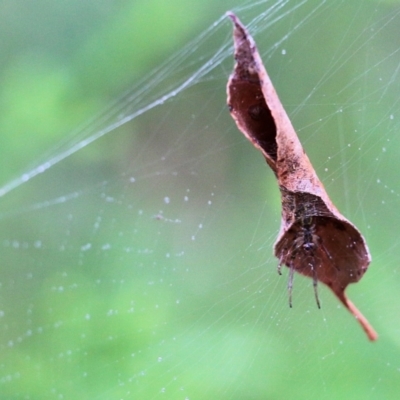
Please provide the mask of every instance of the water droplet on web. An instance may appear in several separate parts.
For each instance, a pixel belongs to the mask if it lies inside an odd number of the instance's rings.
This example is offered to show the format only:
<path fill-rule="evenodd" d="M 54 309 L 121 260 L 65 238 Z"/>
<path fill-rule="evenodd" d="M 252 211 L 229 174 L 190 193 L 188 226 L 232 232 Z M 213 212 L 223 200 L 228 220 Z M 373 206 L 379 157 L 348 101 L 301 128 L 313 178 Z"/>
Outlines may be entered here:
<path fill-rule="evenodd" d="M 83 245 L 81 248 L 82 251 L 86 251 L 90 249 L 92 247 L 90 243 L 86 243 L 88 244 Z"/>
<path fill-rule="evenodd" d="M 170 202 L 170 198 L 168 197 L 164 197 L 164 202 L 165 204 L 169 204 Z"/>
<path fill-rule="evenodd" d="M 48 162 L 45 163 L 38 167 L 38 171 L 39 173 L 43 173 L 43 172 L 51 167 L 51 164 Z"/>
<path fill-rule="evenodd" d="M 282 55 L 286 55 L 287 51 L 286 53 L 286 49 L 282 49 L 281 53 Z"/>

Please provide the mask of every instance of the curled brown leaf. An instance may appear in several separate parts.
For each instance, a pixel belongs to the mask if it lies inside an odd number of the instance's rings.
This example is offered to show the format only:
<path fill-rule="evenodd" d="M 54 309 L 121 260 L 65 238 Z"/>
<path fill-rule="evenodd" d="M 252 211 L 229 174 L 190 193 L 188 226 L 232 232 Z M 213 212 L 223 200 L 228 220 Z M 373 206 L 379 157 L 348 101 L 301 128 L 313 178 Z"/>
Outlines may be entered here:
<path fill-rule="evenodd" d="M 277 178 L 281 194 L 282 210 L 281 227 L 274 248 L 274 253 L 279 261 L 278 272 L 283 264 L 289 268 L 289 304 L 292 305 L 292 288 L 294 271 L 313 279 L 316 303 L 320 307 L 317 289 L 318 280 L 328 286 L 343 304 L 354 315 L 371 341 L 377 340 L 377 334 L 364 316 L 345 295 L 345 289 L 351 283 L 359 281 L 366 271 L 371 260 L 369 250 L 363 237 L 356 227 L 341 214 L 332 203 L 305 153 L 291 122 L 282 105 L 262 62 L 253 39 L 234 13 L 227 13 L 234 25 L 235 66 L 227 86 L 229 110 L 239 129 L 245 136 L 263 155 Z"/>

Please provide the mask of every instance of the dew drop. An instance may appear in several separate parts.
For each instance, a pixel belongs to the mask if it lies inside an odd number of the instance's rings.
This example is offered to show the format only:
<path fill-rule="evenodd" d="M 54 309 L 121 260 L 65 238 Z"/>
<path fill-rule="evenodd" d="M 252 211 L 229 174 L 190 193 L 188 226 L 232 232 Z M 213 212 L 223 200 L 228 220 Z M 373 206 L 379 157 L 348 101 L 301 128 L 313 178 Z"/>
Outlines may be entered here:
<path fill-rule="evenodd" d="M 82 252 L 83 251 L 86 251 L 90 249 L 91 249 L 92 245 L 89 243 L 86 244 L 81 247 Z"/>

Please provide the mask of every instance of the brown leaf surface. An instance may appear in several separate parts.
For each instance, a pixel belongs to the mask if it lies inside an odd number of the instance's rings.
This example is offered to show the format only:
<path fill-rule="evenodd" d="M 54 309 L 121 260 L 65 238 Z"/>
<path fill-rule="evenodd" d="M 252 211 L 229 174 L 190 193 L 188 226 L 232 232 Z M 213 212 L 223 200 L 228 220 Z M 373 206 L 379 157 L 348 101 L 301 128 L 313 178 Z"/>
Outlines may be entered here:
<path fill-rule="evenodd" d="M 282 208 L 281 228 L 273 250 L 279 260 L 278 272 L 283 264 L 289 268 L 289 303 L 292 304 L 291 296 L 294 271 L 313 279 L 316 300 L 319 307 L 317 288 L 318 280 L 328 286 L 359 322 L 370 340 L 377 340 L 377 334 L 363 315 L 345 295 L 345 290 L 348 284 L 359 281 L 367 269 L 371 259 L 365 240 L 356 227 L 341 214 L 332 203 L 312 166 L 282 105 L 261 60 L 254 41 L 237 17 L 232 13 L 227 13 L 234 23 L 235 67 L 227 86 L 229 110 L 239 129 L 254 146 L 261 151 L 277 178 L 281 194 Z"/>

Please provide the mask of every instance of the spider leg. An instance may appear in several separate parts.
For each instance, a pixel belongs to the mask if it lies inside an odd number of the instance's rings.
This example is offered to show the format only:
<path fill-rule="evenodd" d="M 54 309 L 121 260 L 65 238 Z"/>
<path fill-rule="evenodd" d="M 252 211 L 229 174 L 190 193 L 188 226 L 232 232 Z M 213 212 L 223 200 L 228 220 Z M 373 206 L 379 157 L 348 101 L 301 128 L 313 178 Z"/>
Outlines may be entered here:
<path fill-rule="evenodd" d="M 288 284 L 289 300 L 289 305 L 291 309 L 292 307 L 292 292 L 293 284 L 294 272 L 294 268 L 293 263 L 290 263 L 290 268 Z"/>
<path fill-rule="evenodd" d="M 318 293 L 318 283 L 317 272 L 314 263 L 313 264 L 309 264 L 313 272 L 313 284 L 315 297 L 317 305 L 319 309 L 321 308 Z"/>
<path fill-rule="evenodd" d="M 321 240 L 320 243 L 320 244 L 323 249 L 325 253 L 331 261 L 333 258 L 322 242 Z"/>
<path fill-rule="evenodd" d="M 277 267 L 277 271 L 279 275 L 282 275 L 281 269 L 282 269 L 283 260 L 281 259 L 284 257 L 280 257 L 279 262 Z"/>

